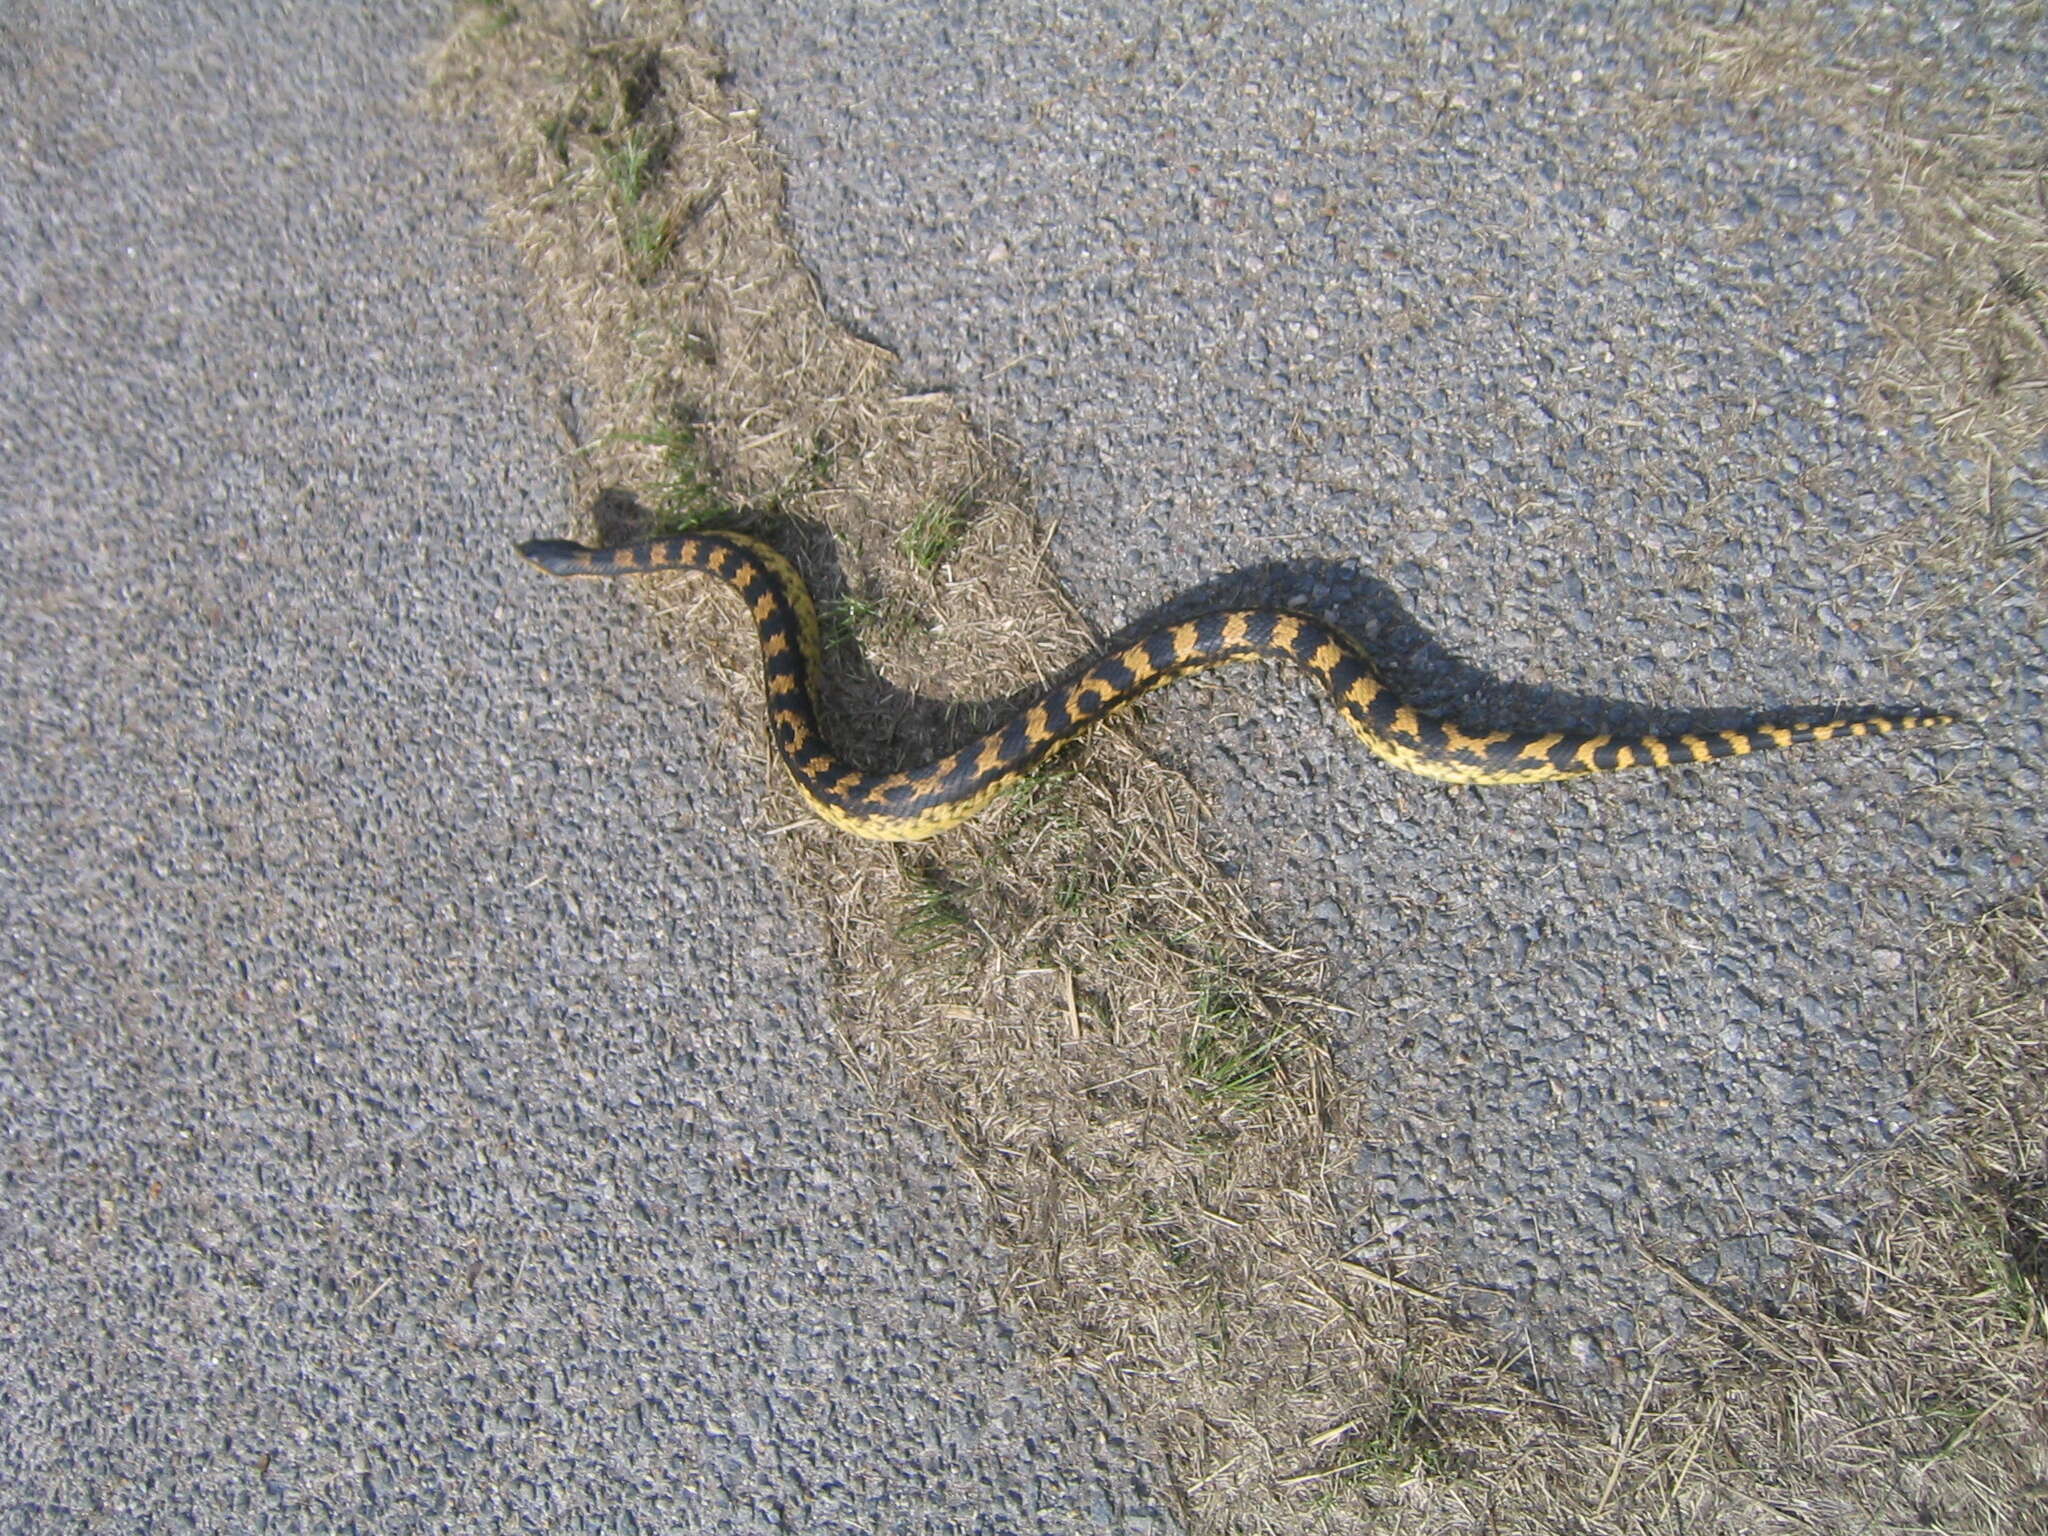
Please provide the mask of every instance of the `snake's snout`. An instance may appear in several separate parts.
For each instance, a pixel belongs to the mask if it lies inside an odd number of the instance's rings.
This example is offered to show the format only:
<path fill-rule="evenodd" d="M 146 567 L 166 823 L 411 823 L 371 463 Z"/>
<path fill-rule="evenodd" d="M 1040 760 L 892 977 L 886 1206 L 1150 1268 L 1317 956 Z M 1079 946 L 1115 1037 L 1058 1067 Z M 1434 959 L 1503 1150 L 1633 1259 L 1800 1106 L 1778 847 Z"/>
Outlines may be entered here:
<path fill-rule="evenodd" d="M 559 539 L 538 538 L 525 541 L 516 546 L 518 554 L 553 574 L 568 574 L 588 552 L 584 546 L 573 541 Z"/>

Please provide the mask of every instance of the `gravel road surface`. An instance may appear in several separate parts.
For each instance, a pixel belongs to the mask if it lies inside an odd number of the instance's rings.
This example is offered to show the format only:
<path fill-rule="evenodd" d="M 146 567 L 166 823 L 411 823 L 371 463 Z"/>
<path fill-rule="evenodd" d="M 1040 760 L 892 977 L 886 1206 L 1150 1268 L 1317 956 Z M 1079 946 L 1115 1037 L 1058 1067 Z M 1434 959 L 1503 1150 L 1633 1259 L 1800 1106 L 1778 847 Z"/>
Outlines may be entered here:
<path fill-rule="evenodd" d="M 1618 1385 L 1683 1319 L 1668 1282 L 1633 1251 L 1639 1239 L 1733 1296 L 1771 1287 L 1798 1237 L 1836 1234 L 1868 1194 L 1867 1161 L 1912 1119 L 1901 1048 L 1916 1019 L 1924 932 L 2040 880 L 2044 678 L 2039 584 L 2014 562 L 1975 572 L 1917 569 L 1888 552 L 1933 547 L 1941 520 L 1972 515 L 1855 405 L 1878 346 L 1867 304 L 1886 262 L 1855 139 L 1794 99 L 1768 111 L 1655 103 L 1656 22 L 1588 23 L 1585 8 L 1523 7 L 1486 25 L 1443 9 L 1287 3 L 1200 11 L 1034 3 L 841 5 L 714 0 L 710 15 L 791 170 L 795 232 L 837 312 L 1019 444 L 1072 592 L 1106 629 L 1219 572 L 1250 571 L 1236 589 L 1320 607 L 1386 645 L 1398 677 L 1437 705 L 1464 698 L 1478 723 L 1633 728 L 1689 709 L 1929 700 L 1983 722 L 1951 734 L 1559 788 L 1455 792 L 1393 777 L 1339 736 L 1301 687 L 1232 673 L 1160 705 L 1170 746 L 1211 797 L 1214 838 L 1279 929 L 1328 948 L 1349 1022 L 1339 1045 L 1370 1093 L 1373 1119 L 1352 1192 L 1362 1253 L 1439 1252 L 1543 1372 Z M 2048 61 L 2039 32 L 1938 7 L 1905 48 L 2037 122 Z M 2020 520 L 2042 523 L 2048 450 L 2035 450 L 2013 495 Z"/>
<path fill-rule="evenodd" d="M 536 579 L 508 547 L 566 515 L 552 400 L 564 377 L 529 335 L 510 258 L 486 237 L 453 140 L 412 108 L 440 7 L 251 4 L 9 7 L 0 24 L 0 434 L 6 557 L 0 572 L 0 1524 L 5 1530 L 1065 1531 L 1166 1528 L 1097 1398 L 1033 1388 L 988 1297 L 994 1273 L 935 1138 L 882 1120 L 831 1052 L 816 961 L 727 788 L 759 771 L 751 733 L 650 652 L 631 601 Z"/>

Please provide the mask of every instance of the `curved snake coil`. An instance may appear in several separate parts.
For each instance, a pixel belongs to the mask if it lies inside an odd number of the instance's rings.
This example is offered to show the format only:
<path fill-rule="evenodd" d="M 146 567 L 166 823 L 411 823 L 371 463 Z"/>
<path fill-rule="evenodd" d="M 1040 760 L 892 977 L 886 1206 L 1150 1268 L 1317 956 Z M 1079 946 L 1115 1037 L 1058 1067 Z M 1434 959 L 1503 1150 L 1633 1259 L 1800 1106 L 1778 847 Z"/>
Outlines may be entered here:
<path fill-rule="evenodd" d="M 532 540 L 518 546 L 525 558 L 559 576 L 616 576 L 682 569 L 711 574 L 736 592 L 752 613 L 762 649 L 771 741 L 806 803 L 825 822 L 864 838 L 901 841 L 925 838 L 966 821 L 1047 756 L 1146 692 L 1192 672 L 1238 659 L 1289 659 L 1314 676 L 1367 749 L 1403 771 L 1455 784 L 1509 784 L 1559 780 L 1635 767 L 1705 762 L 1803 742 L 1947 725 L 1956 717 L 1932 713 L 1863 713 L 1818 719 L 1763 720 L 1745 727 L 1626 738 L 1556 732 L 1473 731 L 1406 705 L 1380 678 L 1363 652 L 1342 633 L 1308 616 L 1267 608 L 1217 611 L 1169 625 L 1094 658 L 1072 681 L 1053 686 L 1000 727 L 921 768 L 890 774 L 869 773 L 844 762 L 821 737 L 813 694 L 823 655 L 816 609 L 804 581 L 782 555 L 757 538 L 733 531 L 705 531 L 600 550 L 565 540 Z"/>

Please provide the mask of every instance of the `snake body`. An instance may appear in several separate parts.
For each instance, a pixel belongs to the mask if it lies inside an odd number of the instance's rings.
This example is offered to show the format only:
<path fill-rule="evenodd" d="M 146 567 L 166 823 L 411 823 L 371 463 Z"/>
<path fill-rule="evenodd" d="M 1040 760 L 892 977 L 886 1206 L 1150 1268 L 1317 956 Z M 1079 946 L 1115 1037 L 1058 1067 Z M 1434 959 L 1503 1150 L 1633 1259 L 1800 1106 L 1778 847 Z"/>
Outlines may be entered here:
<path fill-rule="evenodd" d="M 816 607 L 801 576 L 773 546 L 744 533 L 718 529 L 608 548 L 545 538 L 521 544 L 518 552 L 545 570 L 560 576 L 617 576 L 683 569 L 708 574 L 734 590 L 752 613 L 762 651 L 771 742 L 807 805 L 825 822 L 866 839 L 901 841 L 925 838 L 968 820 L 1047 756 L 1154 688 L 1198 670 L 1242 659 L 1289 659 L 1321 683 L 1344 720 L 1370 751 L 1405 772 L 1458 784 L 1515 784 L 1568 779 L 1634 767 L 1706 762 L 1799 743 L 1947 725 L 1954 716 L 1919 712 L 1864 712 L 1819 718 L 1763 720 L 1740 728 L 1630 737 L 1553 732 L 1475 731 L 1419 711 L 1395 695 L 1359 647 L 1339 631 L 1309 616 L 1266 608 L 1215 611 L 1165 626 L 1095 657 L 1072 681 L 1052 686 L 1002 725 L 962 748 L 912 771 L 881 774 L 851 766 L 833 752 L 819 728 L 814 692 L 824 658 Z"/>

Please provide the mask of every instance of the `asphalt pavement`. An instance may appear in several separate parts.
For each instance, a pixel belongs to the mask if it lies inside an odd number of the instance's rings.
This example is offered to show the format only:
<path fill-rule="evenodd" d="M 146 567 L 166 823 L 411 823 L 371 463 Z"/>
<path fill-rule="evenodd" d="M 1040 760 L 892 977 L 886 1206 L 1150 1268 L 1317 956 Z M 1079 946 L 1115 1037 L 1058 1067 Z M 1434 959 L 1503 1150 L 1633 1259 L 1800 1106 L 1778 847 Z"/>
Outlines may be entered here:
<path fill-rule="evenodd" d="M 874 1105 L 833 1054 L 815 945 L 766 865 L 744 797 L 761 770 L 752 730 L 655 654 L 635 603 L 537 579 L 510 545 L 569 516 L 554 410 L 566 373 L 529 331 L 513 258 L 485 232 L 455 134 L 418 112 L 419 54 L 446 18 L 442 6 L 246 4 L 9 6 L 0 28 L 0 1012 L 0 1528 L 19 1530 L 1083 1531 L 1167 1529 L 1105 1405 L 1082 1382 L 1034 1386 L 990 1297 L 996 1273 L 938 1138 Z"/>
<path fill-rule="evenodd" d="M 832 1054 L 814 939 L 791 916 L 747 818 L 752 731 L 651 651 L 634 604 L 536 580 L 508 546 L 566 517 L 554 404 L 567 375 L 525 324 L 519 272 L 486 233 L 457 146 L 412 100 L 441 8 L 13 6 L 0 26 L 0 1104 L 0 1522 L 13 1529 L 1165 1530 L 1114 1415 L 1085 1387 L 1030 1378 L 989 1296 L 996 1271 L 938 1141 L 873 1105 Z M 1276 929 L 1326 947 L 1350 1022 L 1337 1041 L 1373 1106 L 1349 1195 L 1363 1257 L 1431 1250 L 1544 1372 L 1612 1381 L 1684 1315 L 1633 1247 L 1644 1241 L 1735 1296 L 1770 1288 L 1799 1236 L 1837 1234 L 1870 1196 L 1866 1161 L 1912 1121 L 1903 1047 L 1916 1022 L 1927 930 L 2041 879 L 2042 595 L 2021 565 L 1955 573 L 1893 562 L 1964 508 L 1857 404 L 1886 255 L 1852 139 L 1818 112 L 1650 111 L 1654 24 L 1277 5 L 1188 18 L 1007 3 L 978 9 L 715 5 L 713 15 L 791 168 L 795 230 L 837 310 L 1017 441 L 1074 594 L 1105 628 L 1222 571 L 1380 637 L 1405 683 L 1503 722 L 1631 723 L 1635 709 L 1922 698 L 1978 717 L 1967 732 L 1538 791 L 1451 792 L 1389 777 L 1296 688 L 1253 672 L 1175 691 L 1157 718 L 1216 809 L 1212 835 Z M 1955 78 L 2038 102 L 2040 41 L 1982 15 L 1913 38 Z M 2014 495 L 2039 513 L 2037 454 Z"/>

